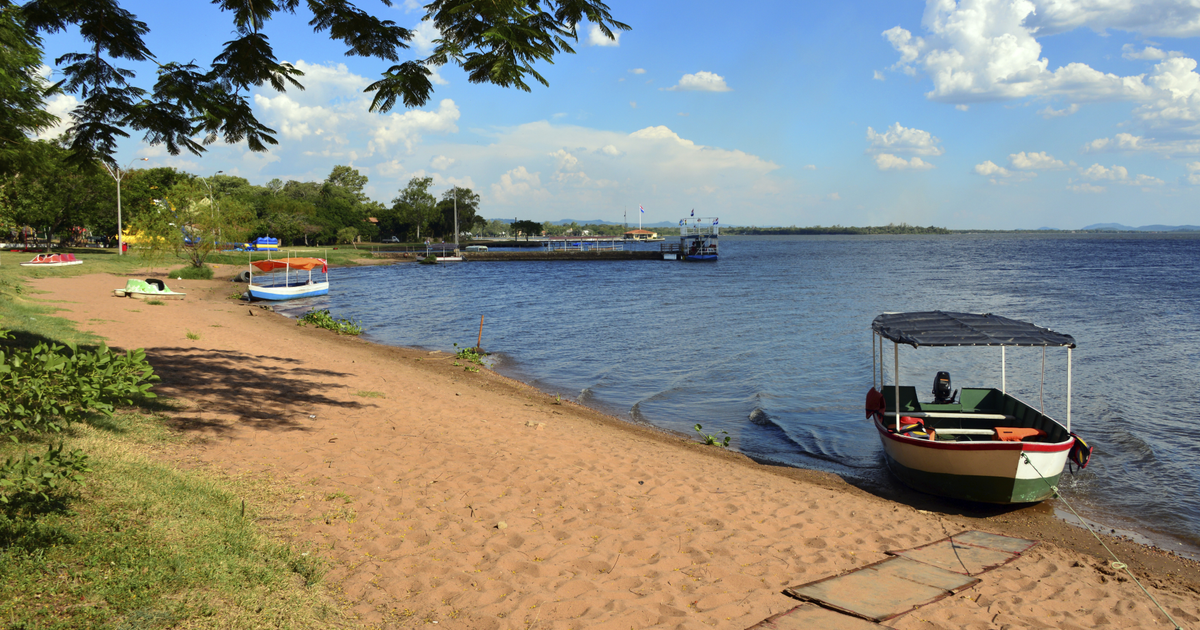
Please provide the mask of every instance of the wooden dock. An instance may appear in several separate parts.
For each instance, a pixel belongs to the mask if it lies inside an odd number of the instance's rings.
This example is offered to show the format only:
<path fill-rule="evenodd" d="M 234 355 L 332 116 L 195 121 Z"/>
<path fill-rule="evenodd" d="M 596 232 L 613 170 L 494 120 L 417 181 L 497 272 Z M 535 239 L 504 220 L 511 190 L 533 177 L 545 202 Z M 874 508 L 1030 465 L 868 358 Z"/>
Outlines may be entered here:
<path fill-rule="evenodd" d="M 580 251 L 576 250 L 562 251 L 530 250 L 526 251 L 482 252 L 462 252 L 463 262 L 546 261 L 601 261 L 624 260 L 663 260 L 662 252 L 655 250 L 640 251 L 636 250 L 594 250 Z M 416 260 L 424 256 L 423 252 L 419 255 L 414 253 L 398 252 L 376 252 L 377 256 L 401 260 Z"/>

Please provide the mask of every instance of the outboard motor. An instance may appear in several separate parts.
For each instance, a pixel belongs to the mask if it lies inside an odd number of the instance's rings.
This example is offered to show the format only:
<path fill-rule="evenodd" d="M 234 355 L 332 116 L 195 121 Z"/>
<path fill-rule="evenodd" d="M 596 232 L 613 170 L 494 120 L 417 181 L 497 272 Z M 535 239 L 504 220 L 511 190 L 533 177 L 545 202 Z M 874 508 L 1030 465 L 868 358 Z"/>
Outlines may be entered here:
<path fill-rule="evenodd" d="M 933 404 L 950 404 L 954 402 L 957 392 L 951 390 L 951 381 L 949 373 L 945 371 L 938 371 L 934 380 L 932 392 L 934 397 Z"/>

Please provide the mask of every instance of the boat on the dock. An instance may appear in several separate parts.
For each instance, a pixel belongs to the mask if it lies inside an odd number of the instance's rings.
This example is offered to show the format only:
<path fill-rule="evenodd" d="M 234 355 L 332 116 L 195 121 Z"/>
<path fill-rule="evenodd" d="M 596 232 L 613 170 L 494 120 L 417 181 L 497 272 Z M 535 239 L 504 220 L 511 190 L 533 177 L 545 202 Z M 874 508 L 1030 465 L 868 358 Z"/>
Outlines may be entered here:
<path fill-rule="evenodd" d="M 84 262 L 76 258 L 73 254 L 68 253 L 66 254 L 40 254 L 36 256 L 31 260 L 20 264 L 20 266 L 33 267 L 58 267 L 79 265 Z"/>
<path fill-rule="evenodd" d="M 269 300 L 276 301 L 318 296 L 329 294 L 328 268 L 327 260 L 318 258 L 286 258 L 255 261 L 250 263 L 249 294 L 251 299 Z M 269 276 L 254 276 L 254 268 Z M 314 280 L 313 273 L 316 269 L 320 275 Z"/>
<path fill-rule="evenodd" d="M 989 314 L 932 311 L 882 314 L 873 321 L 873 380 L 878 383 L 867 394 L 866 413 L 879 433 L 888 469 L 900 482 L 919 491 L 955 499 L 1001 504 L 1038 502 L 1052 497 L 1068 458 L 1085 467 L 1091 450 L 1071 430 L 1071 351 L 1076 345 L 1073 337 L 1028 323 Z M 937 372 L 930 402 L 919 402 L 915 387 L 899 385 L 899 345 L 919 347 L 1000 347 L 1001 388 L 972 387 L 952 392 L 949 372 Z M 1028 404 L 1007 391 L 1004 349 L 1009 347 L 1042 347 L 1043 356 L 1042 385 L 1044 391 L 1045 348 L 1066 347 L 1066 426 L 1046 414 L 1043 408 Z M 885 339 L 893 342 L 894 363 L 893 384 L 884 386 L 883 359 Z"/>
<path fill-rule="evenodd" d="M 671 244 L 662 246 L 663 260 L 700 261 L 716 261 L 718 257 L 719 219 L 714 217 L 704 218 L 690 217 L 680 220 L 680 241 L 678 245 Z"/>

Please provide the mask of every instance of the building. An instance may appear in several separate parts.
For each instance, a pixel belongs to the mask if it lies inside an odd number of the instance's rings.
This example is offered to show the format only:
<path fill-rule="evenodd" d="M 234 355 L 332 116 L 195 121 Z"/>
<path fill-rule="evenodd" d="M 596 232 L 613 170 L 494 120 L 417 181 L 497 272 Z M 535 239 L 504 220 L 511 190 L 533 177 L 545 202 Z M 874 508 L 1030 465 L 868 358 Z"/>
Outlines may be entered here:
<path fill-rule="evenodd" d="M 623 237 L 628 240 L 637 240 L 641 241 L 658 240 L 658 234 L 647 230 L 638 229 L 628 231 L 623 234 Z"/>

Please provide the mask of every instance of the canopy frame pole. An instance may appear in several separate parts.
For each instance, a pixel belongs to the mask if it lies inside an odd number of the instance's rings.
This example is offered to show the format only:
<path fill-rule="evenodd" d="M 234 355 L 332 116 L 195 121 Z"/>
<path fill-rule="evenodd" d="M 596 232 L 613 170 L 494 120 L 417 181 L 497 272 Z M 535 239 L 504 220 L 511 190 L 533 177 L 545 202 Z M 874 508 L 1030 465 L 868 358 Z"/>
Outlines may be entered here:
<path fill-rule="evenodd" d="M 1068 434 L 1071 432 L 1071 398 L 1072 376 L 1072 349 L 1068 346 L 1067 350 L 1068 354 L 1067 371 L 1067 382 L 1066 421 Z"/>
<path fill-rule="evenodd" d="M 882 393 L 884 386 L 884 362 L 883 358 L 884 346 L 884 338 L 881 333 L 878 338 L 879 346 L 879 376 L 880 392 Z"/>
<path fill-rule="evenodd" d="M 1002 393 L 1006 393 L 1006 359 L 1005 353 L 1006 351 L 1005 346 L 1001 346 L 1001 360 L 1002 382 Z"/>
<path fill-rule="evenodd" d="M 899 365 L 898 342 L 894 342 L 894 392 L 896 413 L 895 414 L 895 430 L 898 434 L 900 430 L 900 421 L 901 411 L 900 406 L 899 377 Z"/>
<path fill-rule="evenodd" d="M 876 335 L 874 331 L 872 331 L 872 337 L 871 341 L 872 345 L 872 366 L 873 388 L 875 388 L 877 383 L 877 378 L 876 380 L 877 372 L 876 347 Z"/>

